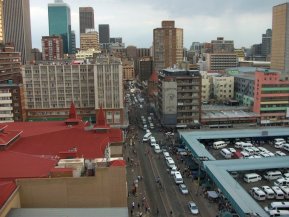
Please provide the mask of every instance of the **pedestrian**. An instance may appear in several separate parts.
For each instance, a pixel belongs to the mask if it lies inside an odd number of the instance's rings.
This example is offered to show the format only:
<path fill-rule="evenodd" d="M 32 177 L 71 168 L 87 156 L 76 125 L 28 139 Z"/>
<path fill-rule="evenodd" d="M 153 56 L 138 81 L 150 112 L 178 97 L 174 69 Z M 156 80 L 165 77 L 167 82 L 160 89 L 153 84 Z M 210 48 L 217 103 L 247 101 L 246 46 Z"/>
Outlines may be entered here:
<path fill-rule="evenodd" d="M 131 209 L 131 217 L 133 214 L 133 209 Z"/>
<path fill-rule="evenodd" d="M 142 217 L 143 215 L 143 213 L 141 211 L 139 214 L 139 217 Z"/>
<path fill-rule="evenodd" d="M 132 209 L 134 209 L 135 204 L 133 200 L 132 205 Z"/>
<path fill-rule="evenodd" d="M 156 213 L 158 217 L 159 214 L 159 209 L 157 207 Z"/>
<path fill-rule="evenodd" d="M 140 209 L 140 203 L 138 203 L 138 209 Z"/>
<path fill-rule="evenodd" d="M 173 215 L 173 211 L 171 209 L 170 213 L 171 217 Z"/>

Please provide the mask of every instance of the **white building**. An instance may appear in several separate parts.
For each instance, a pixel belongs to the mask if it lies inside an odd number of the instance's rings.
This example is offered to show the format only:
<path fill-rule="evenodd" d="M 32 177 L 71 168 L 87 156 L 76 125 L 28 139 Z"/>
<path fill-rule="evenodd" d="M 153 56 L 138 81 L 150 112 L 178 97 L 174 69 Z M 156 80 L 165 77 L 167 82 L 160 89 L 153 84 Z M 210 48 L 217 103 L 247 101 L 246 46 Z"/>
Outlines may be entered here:
<path fill-rule="evenodd" d="M 14 122 L 13 118 L 12 95 L 9 89 L 1 89 L 0 92 L 0 123 L 9 122 Z"/>

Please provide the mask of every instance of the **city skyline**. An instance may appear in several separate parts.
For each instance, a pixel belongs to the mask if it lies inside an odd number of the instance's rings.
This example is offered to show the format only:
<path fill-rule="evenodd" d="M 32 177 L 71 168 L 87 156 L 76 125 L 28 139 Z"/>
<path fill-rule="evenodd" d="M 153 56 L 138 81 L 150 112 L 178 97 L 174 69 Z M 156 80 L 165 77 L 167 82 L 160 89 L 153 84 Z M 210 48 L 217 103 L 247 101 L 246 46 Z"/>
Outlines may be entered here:
<path fill-rule="evenodd" d="M 284 0 L 277 0 L 263 1 L 257 0 L 253 2 L 246 0 L 239 2 L 224 0 L 216 2 L 212 0 L 208 0 L 195 2 L 186 0 L 179 1 L 178 4 L 172 2 L 168 4 L 164 1 L 156 1 L 149 0 L 145 2 L 128 0 L 124 1 L 120 4 L 119 1 L 113 0 L 108 1 L 100 0 L 97 3 L 92 0 L 77 2 L 70 0 L 65 0 L 71 9 L 72 30 L 75 30 L 76 36 L 77 47 L 79 47 L 79 7 L 93 7 L 95 18 L 95 26 L 102 24 L 110 24 L 111 37 L 122 37 L 126 46 L 130 45 L 134 45 L 138 47 L 148 47 L 152 46 L 153 38 L 153 29 L 159 27 L 159 23 L 163 20 L 175 20 L 176 26 L 184 29 L 184 47 L 189 48 L 193 41 L 208 42 L 215 39 L 219 36 L 223 36 L 225 39 L 234 40 L 236 48 L 244 47 L 249 47 L 254 44 L 261 43 L 262 39 L 262 35 L 268 28 L 272 28 L 272 10 L 273 6 L 287 2 Z M 48 35 L 48 3 L 53 3 L 55 0 L 46 0 L 40 1 L 34 0 L 30 0 L 32 35 L 33 47 L 41 48 L 41 36 Z M 104 9 L 108 9 L 109 13 Z M 38 20 L 42 20 L 41 24 Z"/>

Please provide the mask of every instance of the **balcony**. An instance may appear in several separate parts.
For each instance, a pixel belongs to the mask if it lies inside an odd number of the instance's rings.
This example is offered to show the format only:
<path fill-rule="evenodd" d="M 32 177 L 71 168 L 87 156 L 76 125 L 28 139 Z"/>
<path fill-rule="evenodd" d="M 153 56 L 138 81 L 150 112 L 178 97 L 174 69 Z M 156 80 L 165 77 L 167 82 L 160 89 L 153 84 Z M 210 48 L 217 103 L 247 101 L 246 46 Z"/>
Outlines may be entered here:
<path fill-rule="evenodd" d="M 5 93 L 0 93 L 0 97 L 11 97 L 13 95 L 9 92 Z"/>
<path fill-rule="evenodd" d="M 12 100 L 0 100 L 0 104 L 3 104 L 1 105 L 6 104 L 12 104 Z"/>
<path fill-rule="evenodd" d="M 13 109 L 13 107 L 9 106 L 2 106 L 1 108 L 0 106 L 0 111 L 12 111 Z"/>
<path fill-rule="evenodd" d="M 0 112 L 0 118 L 13 118 L 13 113 L 5 114 L 1 114 Z"/>

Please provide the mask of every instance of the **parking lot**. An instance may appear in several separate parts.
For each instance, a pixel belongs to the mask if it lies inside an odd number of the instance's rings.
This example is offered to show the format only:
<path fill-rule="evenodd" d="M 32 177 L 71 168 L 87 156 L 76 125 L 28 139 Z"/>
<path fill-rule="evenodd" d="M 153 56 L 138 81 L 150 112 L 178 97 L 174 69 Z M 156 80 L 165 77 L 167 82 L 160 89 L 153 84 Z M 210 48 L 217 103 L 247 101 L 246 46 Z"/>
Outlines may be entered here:
<path fill-rule="evenodd" d="M 270 157 L 283 157 L 275 153 L 284 153 L 284 156 L 288 156 L 289 152 L 281 147 L 283 146 L 275 142 L 273 138 L 265 139 L 243 138 L 242 140 L 238 139 L 226 139 L 210 140 L 206 140 L 202 141 L 206 146 L 206 147 L 216 160 L 231 160 L 236 156 L 232 154 L 232 157 L 228 157 L 223 153 L 221 153 L 221 150 L 224 149 L 230 150 L 234 152 L 236 151 L 241 153 L 246 150 L 250 151 L 252 149 L 245 148 L 243 149 L 238 147 L 236 143 L 240 142 L 253 144 L 253 148 L 257 152 L 248 153 L 247 159 L 244 158 L 243 160 L 250 161 L 250 159 L 257 159 L 256 155 L 263 159 L 263 156 Z M 255 187 L 261 188 L 263 186 L 269 186 L 271 189 L 278 177 L 277 176 L 271 180 L 265 179 L 264 176 L 267 171 L 280 171 L 282 175 L 278 178 L 281 178 L 289 172 L 289 168 L 274 168 L 276 169 L 264 170 L 240 171 L 233 172 L 232 175 L 239 184 L 249 193 L 252 188 Z M 254 198 L 263 208 L 267 206 L 274 201 L 288 201 L 289 195 L 286 195 L 287 192 L 285 192 L 280 189 L 284 194 L 282 200 L 282 193 L 277 200 L 276 198 L 276 194 L 273 190 L 275 197 L 270 199 L 266 198 Z M 256 173 L 262 177 L 262 180 L 254 182 L 248 183 L 244 181 L 244 175 L 250 173 Z M 215 149 L 213 144 L 221 141 L 225 141 L 227 145 L 218 149 Z M 285 145 L 288 141 L 288 137 L 284 137 Z M 267 153 L 269 155 L 264 155 L 263 153 Z M 249 157 L 253 155 L 255 157 Z"/>

